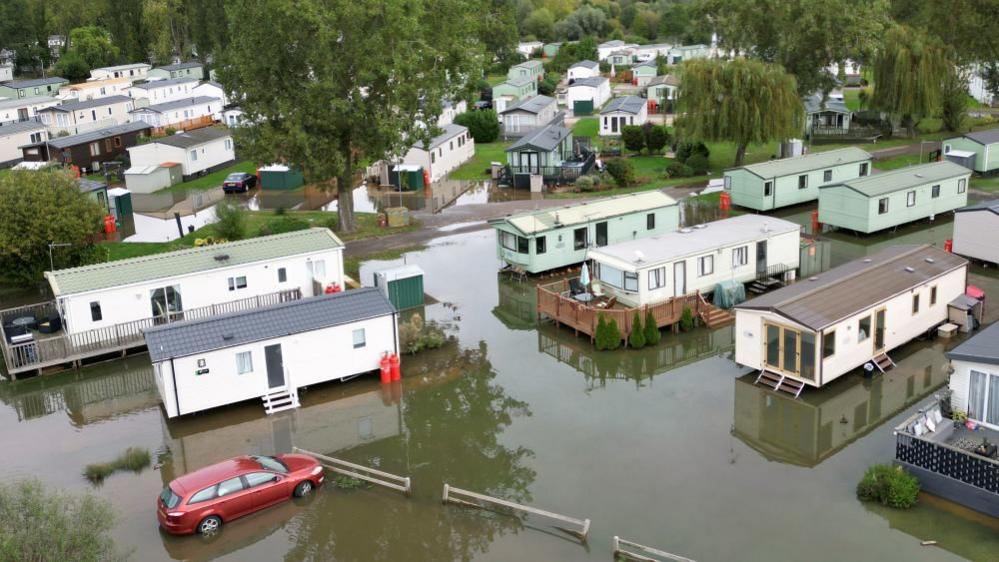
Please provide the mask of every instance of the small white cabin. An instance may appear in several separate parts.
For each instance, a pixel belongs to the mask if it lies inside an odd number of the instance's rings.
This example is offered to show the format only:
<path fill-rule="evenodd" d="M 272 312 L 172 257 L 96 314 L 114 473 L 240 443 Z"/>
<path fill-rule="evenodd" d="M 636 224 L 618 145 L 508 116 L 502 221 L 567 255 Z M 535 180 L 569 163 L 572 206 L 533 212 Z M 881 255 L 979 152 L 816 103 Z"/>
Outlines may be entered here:
<path fill-rule="evenodd" d="M 776 271 L 782 274 L 796 270 L 799 264 L 801 226 L 790 221 L 759 215 L 747 214 L 651 237 L 623 242 L 588 250 L 587 257 L 593 264 L 593 279 L 598 281 L 602 292 L 616 297 L 620 303 L 630 306 L 642 306 L 657 303 L 699 291 L 703 293 L 712 291 L 722 281 L 748 282 Z"/>
<path fill-rule="evenodd" d="M 89 80 L 101 80 L 115 78 L 127 78 L 133 81 L 145 79 L 152 65 L 145 63 L 132 63 L 106 67 L 95 68 L 90 71 L 91 76 Z"/>
<path fill-rule="evenodd" d="M 235 155 L 231 133 L 226 128 L 208 127 L 157 138 L 154 141 L 128 148 L 131 165 L 136 168 L 159 166 L 167 162 L 180 163 L 184 180 L 216 170 L 228 165 L 235 160 Z"/>
<path fill-rule="evenodd" d="M 293 397 L 292 404 L 297 407 L 297 392 L 301 387 L 342 379 L 377 370 L 383 353 L 398 353 L 395 309 L 376 288 L 365 288 L 288 302 L 205 319 L 173 323 L 147 329 L 144 334 L 161 400 L 169 418 L 284 392 Z"/>
<path fill-rule="evenodd" d="M 23 121 L 0 125 L 0 169 L 17 164 L 22 161 L 23 157 L 21 146 L 40 143 L 48 139 L 48 135 L 44 125 L 36 121 Z"/>
<path fill-rule="evenodd" d="M 432 139 L 429 145 L 419 144 L 414 144 L 402 159 L 402 163 L 419 166 L 429 173 L 430 181 L 435 182 L 471 159 L 475 152 L 474 141 L 467 127 L 453 124 L 441 128 L 443 132 Z M 399 163 L 393 159 L 392 164 Z"/>
<path fill-rule="evenodd" d="M 954 411 L 966 413 L 968 419 L 999 432 L 999 323 L 995 323 L 978 334 L 946 353 L 954 370 L 950 378 L 951 404 Z"/>
<path fill-rule="evenodd" d="M 298 290 L 304 297 L 319 294 L 330 284 L 343 285 L 343 243 L 327 228 L 312 228 L 304 230 L 54 271 L 45 273 L 68 334 L 153 319 L 155 323 L 183 318 L 190 310 Z"/>
<path fill-rule="evenodd" d="M 601 136 L 620 136 L 622 129 L 626 126 L 642 126 L 647 122 L 648 114 L 646 99 L 635 96 L 614 97 L 600 112 L 600 119 L 599 128 Z"/>
<path fill-rule="evenodd" d="M 962 256 L 995 264 L 999 264 L 999 199 L 995 199 L 955 210 L 953 229 L 953 251 Z"/>
<path fill-rule="evenodd" d="M 175 78 L 177 79 L 156 80 L 134 85 L 128 91 L 129 96 L 136 100 L 136 106 L 153 105 L 194 96 L 194 89 L 200 84 L 196 78 Z"/>
<path fill-rule="evenodd" d="M 569 83 L 582 78 L 590 78 L 599 76 L 600 72 L 599 63 L 591 60 L 584 60 L 576 63 L 569 67 L 567 71 L 566 79 Z"/>
<path fill-rule="evenodd" d="M 891 362 L 885 354 L 948 321 L 948 304 L 966 291 L 968 261 L 931 245 L 901 245 L 891 247 L 743 303 L 736 305 L 736 362 L 765 374 L 773 374 L 781 380 L 790 379 L 797 385 L 820 387 L 870 362 L 890 368 Z"/>
<path fill-rule="evenodd" d="M 171 101 L 143 107 L 137 107 L 130 112 L 132 122 L 141 121 L 155 128 L 174 127 L 178 129 L 195 128 L 207 121 L 213 121 L 216 115 L 221 113 L 222 103 L 220 99 L 206 96 L 200 96 Z"/>

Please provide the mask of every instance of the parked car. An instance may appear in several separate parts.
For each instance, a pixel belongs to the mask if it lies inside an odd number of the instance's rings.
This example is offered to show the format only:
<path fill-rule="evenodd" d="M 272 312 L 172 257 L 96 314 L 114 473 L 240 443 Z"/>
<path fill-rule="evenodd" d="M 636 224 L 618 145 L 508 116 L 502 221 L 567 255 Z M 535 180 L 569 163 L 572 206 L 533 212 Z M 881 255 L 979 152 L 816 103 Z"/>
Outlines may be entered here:
<path fill-rule="evenodd" d="M 257 182 L 256 176 L 248 173 L 232 173 L 227 176 L 223 182 L 223 191 L 226 193 L 244 193 L 255 186 Z"/>
<path fill-rule="evenodd" d="M 199 533 L 209 535 L 218 531 L 224 523 L 295 497 L 306 496 L 323 483 L 325 475 L 321 464 L 312 456 L 297 454 L 285 454 L 273 456 L 241 456 L 200 469 L 175 479 L 164 488 L 157 500 L 157 517 L 162 528 L 170 534 L 186 534 Z"/>
<path fill-rule="evenodd" d="M 473 106 L 473 110 L 483 110 L 492 108 L 492 102 L 487 100 L 481 100 L 475 102 Z"/>

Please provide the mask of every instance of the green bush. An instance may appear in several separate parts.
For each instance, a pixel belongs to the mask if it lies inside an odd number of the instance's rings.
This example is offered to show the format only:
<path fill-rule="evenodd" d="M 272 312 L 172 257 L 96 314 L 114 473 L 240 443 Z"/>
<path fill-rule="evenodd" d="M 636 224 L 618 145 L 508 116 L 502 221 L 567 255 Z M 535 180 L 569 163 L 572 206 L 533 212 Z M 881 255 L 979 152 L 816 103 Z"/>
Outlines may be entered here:
<path fill-rule="evenodd" d="M 311 225 L 307 220 L 300 218 L 288 216 L 282 216 L 275 220 L 269 222 L 260 227 L 259 231 L 259 235 L 267 235 L 278 234 L 308 229 Z"/>
<path fill-rule="evenodd" d="M 399 331 L 400 346 L 404 353 L 414 354 L 426 349 L 435 349 L 443 346 L 447 339 L 443 329 L 434 322 L 425 323 L 419 314 L 414 314 L 408 321 L 400 324 Z"/>
<path fill-rule="evenodd" d="M 903 468 L 884 464 L 877 464 L 868 468 L 863 477 L 857 486 L 857 497 L 863 501 L 875 501 L 894 508 L 905 509 L 912 507 L 917 503 L 920 486 L 917 478 L 907 472 Z"/>
<path fill-rule="evenodd" d="M 576 187 L 581 191 L 587 192 L 595 190 L 595 184 L 594 180 L 592 176 L 582 176 L 577 178 L 575 182 Z"/>
<path fill-rule="evenodd" d="M 636 182 L 636 176 L 633 164 L 625 159 L 619 158 L 615 158 L 608 161 L 605 166 L 608 173 L 620 187 L 626 187 Z"/>
<path fill-rule="evenodd" d="M 646 123 L 643 127 L 645 139 L 645 146 L 648 150 L 650 154 L 657 154 L 661 152 L 665 146 L 669 143 L 670 137 L 667 127 L 654 125 L 651 123 Z"/>
<path fill-rule="evenodd" d="M 641 152 L 645 148 L 646 140 L 642 127 L 635 125 L 627 125 L 621 128 L 621 140 L 626 149 L 636 152 Z"/>
<path fill-rule="evenodd" d="M 688 307 L 685 307 L 682 312 L 679 324 L 680 324 L 680 329 L 685 332 L 689 331 L 694 328 L 694 318 L 692 310 Z"/>
<path fill-rule="evenodd" d="M 706 158 L 710 157 L 710 152 L 706 145 L 702 142 L 693 143 L 689 142 L 682 143 L 679 143 L 675 150 L 675 154 L 676 160 L 686 163 L 689 158 L 695 154 L 701 154 Z"/>
<path fill-rule="evenodd" d="M 469 111 L 461 114 L 454 118 L 454 123 L 467 127 L 471 135 L 476 143 L 488 143 L 496 141 L 500 133 L 500 128 L 498 118 L 496 112 L 492 109 L 484 109 L 486 110 Z"/>
<path fill-rule="evenodd" d="M 100 463 L 94 463 L 86 465 L 83 474 L 86 479 L 94 484 L 99 484 L 116 471 L 121 470 L 127 470 L 138 473 L 148 467 L 151 463 L 151 457 L 150 453 L 147 449 L 136 447 L 129 447 L 113 461 Z"/>
<path fill-rule="evenodd" d="M 234 204 L 229 202 L 220 202 L 216 207 L 216 213 L 218 220 L 215 224 L 215 229 L 219 236 L 231 241 L 240 240 L 244 238 L 246 234 L 246 215 L 245 210 Z"/>
<path fill-rule="evenodd" d="M 667 178 L 678 178 L 689 177 L 693 175 L 693 172 L 690 166 L 678 161 L 672 161 L 667 166 L 665 173 Z"/>
<path fill-rule="evenodd" d="M 598 350 L 614 350 L 621 346 L 622 335 L 615 319 L 607 319 L 604 314 L 600 314 L 598 318 L 598 323 L 595 334 L 595 343 Z"/>
<path fill-rule="evenodd" d="M 644 327 L 646 345 L 653 346 L 659 343 L 661 339 L 661 335 L 654 316 L 651 310 L 647 310 Z"/>
<path fill-rule="evenodd" d="M 607 325 L 605 315 L 599 313 L 597 324 L 594 335 L 595 345 L 598 350 L 605 350 Z"/>
<path fill-rule="evenodd" d="M 618 325 L 615 319 L 611 318 L 607 323 L 606 331 L 607 331 L 606 350 L 616 350 L 621 346 L 622 340 L 622 335 Z"/>
<path fill-rule="evenodd" d="M 694 153 L 686 160 L 685 164 L 691 171 L 693 175 L 703 175 L 707 173 L 709 169 L 709 165 L 708 158 L 702 154 L 698 153 Z"/>
<path fill-rule="evenodd" d="M 639 349 L 645 346 L 646 342 L 644 330 L 639 312 L 636 310 L 633 315 L 631 332 L 629 335 L 629 345 L 635 349 Z"/>

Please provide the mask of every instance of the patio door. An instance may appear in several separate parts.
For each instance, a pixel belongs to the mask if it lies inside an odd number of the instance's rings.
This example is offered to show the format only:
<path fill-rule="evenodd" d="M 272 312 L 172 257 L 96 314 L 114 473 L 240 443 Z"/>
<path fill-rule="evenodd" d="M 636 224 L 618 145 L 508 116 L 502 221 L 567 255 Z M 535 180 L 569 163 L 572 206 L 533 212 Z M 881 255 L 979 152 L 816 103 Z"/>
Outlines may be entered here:
<path fill-rule="evenodd" d="M 787 327 L 769 323 L 765 323 L 764 352 L 764 359 L 767 370 L 788 374 L 798 377 L 802 376 L 802 367 L 801 363 L 802 351 L 802 334 L 797 330 Z M 813 367 L 809 361 L 808 373 L 813 372 Z"/>
<path fill-rule="evenodd" d="M 679 297 L 686 294 L 686 280 L 685 261 L 679 261 L 674 263 L 674 297 Z"/>
<path fill-rule="evenodd" d="M 264 347 L 266 368 L 268 377 L 268 384 L 270 389 L 283 387 L 286 383 L 283 365 L 283 360 L 281 344 L 275 344 Z"/>
<path fill-rule="evenodd" d="M 885 344 L 885 327 L 886 309 L 882 308 L 876 311 L 874 317 L 874 325 L 873 329 L 874 339 L 874 354 L 877 355 L 884 352 Z"/>
<path fill-rule="evenodd" d="M 521 166 L 531 173 L 537 173 L 537 169 L 539 168 L 540 162 L 539 154 L 536 152 L 523 152 L 521 155 Z"/>
<path fill-rule="evenodd" d="M 179 285 L 174 285 L 155 289 L 150 291 L 150 295 L 151 315 L 155 324 L 165 323 L 183 318 L 183 304 Z"/>

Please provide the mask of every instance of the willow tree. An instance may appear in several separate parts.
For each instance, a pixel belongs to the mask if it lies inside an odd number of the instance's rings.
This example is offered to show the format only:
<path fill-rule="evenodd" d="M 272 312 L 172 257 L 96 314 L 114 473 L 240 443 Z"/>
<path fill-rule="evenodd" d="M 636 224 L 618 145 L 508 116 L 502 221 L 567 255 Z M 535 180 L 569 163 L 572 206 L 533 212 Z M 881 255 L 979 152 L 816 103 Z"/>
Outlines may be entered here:
<path fill-rule="evenodd" d="M 362 165 L 403 153 L 408 145 L 429 140 L 436 131 L 422 123 L 435 124 L 444 100 L 463 94 L 470 77 L 481 76 L 481 47 L 476 39 L 482 0 L 235 0 L 226 4 L 231 39 L 221 60 L 220 79 L 242 109 L 249 125 L 237 131 L 237 140 L 245 156 L 259 162 L 285 162 L 301 168 L 307 180 L 337 190 L 340 231 L 349 232 L 355 229 L 351 188 Z"/>
<path fill-rule="evenodd" d="M 919 118 L 931 115 L 939 109 L 943 96 L 943 86 L 951 67 L 945 46 L 937 39 L 910 27 L 896 25 L 888 31 L 874 59 L 873 67 L 874 89 L 871 101 L 872 106 L 888 113 L 902 122 L 912 137 L 915 133 L 915 125 Z"/>
<path fill-rule="evenodd" d="M 728 141 L 736 144 L 735 166 L 742 165 L 748 144 L 787 139 L 801 133 L 804 120 L 803 108 L 794 77 L 784 71 L 783 67 L 754 60 L 738 59 L 728 62 L 715 59 L 698 59 L 684 62 L 681 68 L 678 99 L 682 116 L 677 122 L 677 136 L 686 141 Z"/>

